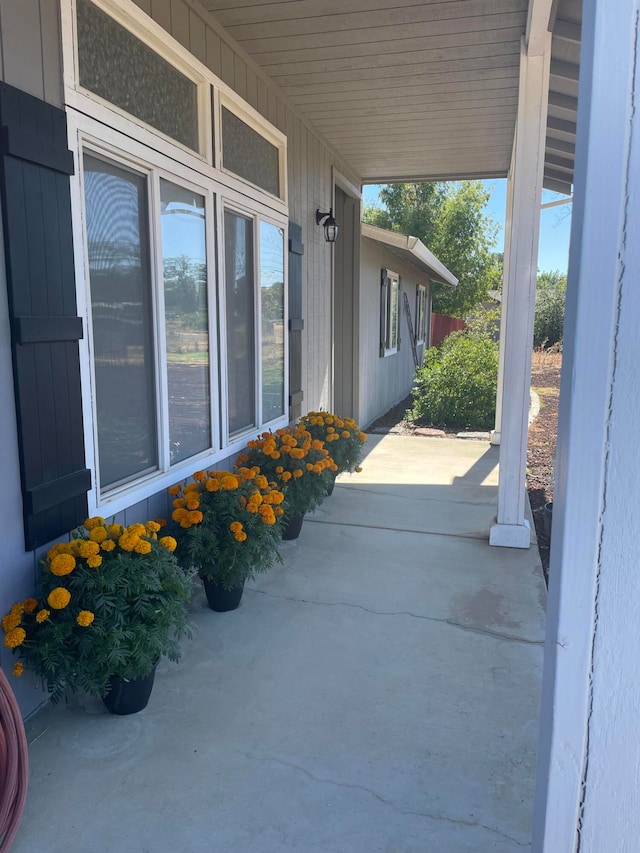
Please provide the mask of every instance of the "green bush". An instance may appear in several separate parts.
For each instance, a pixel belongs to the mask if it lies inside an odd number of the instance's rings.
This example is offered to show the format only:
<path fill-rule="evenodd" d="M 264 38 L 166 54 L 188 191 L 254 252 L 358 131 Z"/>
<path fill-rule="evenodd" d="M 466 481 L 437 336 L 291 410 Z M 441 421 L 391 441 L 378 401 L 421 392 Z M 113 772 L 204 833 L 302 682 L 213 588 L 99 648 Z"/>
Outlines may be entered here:
<path fill-rule="evenodd" d="M 564 312 L 567 277 L 557 272 L 543 273 L 538 276 L 537 284 L 534 325 L 534 347 L 550 346 L 562 341 L 563 335 Z"/>
<path fill-rule="evenodd" d="M 494 427 L 498 368 L 498 345 L 487 335 L 469 331 L 453 333 L 446 338 L 440 349 L 432 348 L 426 351 L 423 366 L 417 370 L 412 395 L 413 403 L 411 411 L 412 420 L 436 426 L 483 430 Z"/>

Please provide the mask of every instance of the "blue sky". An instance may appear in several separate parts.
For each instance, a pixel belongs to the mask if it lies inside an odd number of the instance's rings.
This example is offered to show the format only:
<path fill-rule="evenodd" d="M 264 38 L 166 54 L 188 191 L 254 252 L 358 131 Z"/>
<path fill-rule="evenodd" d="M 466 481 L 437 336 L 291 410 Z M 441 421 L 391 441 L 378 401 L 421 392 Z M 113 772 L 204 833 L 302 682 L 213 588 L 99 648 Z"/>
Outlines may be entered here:
<path fill-rule="evenodd" d="M 563 273 L 567 272 L 571 216 L 571 203 L 541 211 L 540 242 L 538 267 L 541 272 L 558 270 Z M 505 213 L 506 205 L 506 179 L 500 179 L 483 182 L 492 194 L 485 212 L 492 215 L 501 228 L 496 251 L 503 251 Z M 368 186 L 364 188 L 364 203 L 379 203 L 377 186 Z M 564 197 L 559 194 L 544 190 L 543 195 L 543 203 Z"/>

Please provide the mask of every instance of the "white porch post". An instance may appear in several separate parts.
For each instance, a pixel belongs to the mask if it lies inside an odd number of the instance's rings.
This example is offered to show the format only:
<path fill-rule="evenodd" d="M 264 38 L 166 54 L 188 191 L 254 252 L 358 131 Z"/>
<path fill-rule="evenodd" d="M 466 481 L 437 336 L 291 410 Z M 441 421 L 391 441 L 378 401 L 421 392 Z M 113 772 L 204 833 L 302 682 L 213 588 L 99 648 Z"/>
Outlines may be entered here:
<path fill-rule="evenodd" d="M 638 345 L 640 338 L 640 128 L 637 97 L 640 90 L 640 0 L 605 0 L 584 0 L 574 198 L 565 323 L 553 527 L 533 841 L 532 853 L 638 851 L 640 832 L 640 739 L 638 735 L 640 633 L 637 626 L 640 609 L 640 482 L 637 426 L 640 420 Z"/>
<path fill-rule="evenodd" d="M 510 168 L 507 180 L 506 208 L 505 217 L 505 234 L 503 260 L 503 276 L 500 324 L 499 351 L 499 363 L 496 402 L 495 426 L 491 438 L 491 445 L 498 446 L 501 442 L 502 402 L 503 398 L 506 324 L 508 293 L 508 279 L 507 274 L 509 267 L 510 250 L 513 215 L 513 173 Z M 512 165 L 515 151 L 515 145 L 512 154 Z"/>
<path fill-rule="evenodd" d="M 504 325 L 504 370 L 500 433 L 500 467 L 497 517 L 490 531 L 490 545 L 526 548 L 530 546 L 530 528 L 525 516 L 525 485 L 531 364 L 541 198 L 542 192 L 549 78 L 551 35 L 547 31 L 540 54 L 528 55 L 523 39 L 521 50 L 519 103 L 513 160 L 511 169 L 513 201 L 508 267 L 505 273 L 507 297 Z"/>

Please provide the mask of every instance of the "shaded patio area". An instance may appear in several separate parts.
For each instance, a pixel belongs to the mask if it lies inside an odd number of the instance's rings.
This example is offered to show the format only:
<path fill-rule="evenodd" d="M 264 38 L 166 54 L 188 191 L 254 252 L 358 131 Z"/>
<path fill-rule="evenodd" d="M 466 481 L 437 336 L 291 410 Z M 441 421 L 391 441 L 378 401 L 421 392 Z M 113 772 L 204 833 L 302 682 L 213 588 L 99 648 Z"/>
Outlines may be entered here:
<path fill-rule="evenodd" d="M 84 850 L 138 853 L 142 851 L 260 853 L 300 850 L 309 853 L 473 853 L 529 849 L 543 649 L 545 587 L 537 551 L 489 547 L 487 539 L 496 504 L 498 450 L 482 442 L 397 436 L 371 437 L 363 474 L 341 478 L 332 497 L 305 523 L 299 542 L 284 545 L 284 564 L 249 586 L 237 613 L 213 614 L 198 595 L 192 613 L 198 629 L 179 666 L 162 663 L 148 709 L 134 717 L 112 718 L 92 702 L 46 709 L 29 722 L 31 779 L 26 812 L 14 853 L 73 853 Z"/>

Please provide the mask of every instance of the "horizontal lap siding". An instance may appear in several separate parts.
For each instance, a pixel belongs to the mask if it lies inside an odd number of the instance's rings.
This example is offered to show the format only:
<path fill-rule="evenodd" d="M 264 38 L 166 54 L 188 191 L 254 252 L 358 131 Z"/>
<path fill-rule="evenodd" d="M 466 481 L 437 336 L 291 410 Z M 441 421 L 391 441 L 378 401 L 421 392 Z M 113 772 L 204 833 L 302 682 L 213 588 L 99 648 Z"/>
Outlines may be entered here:
<path fill-rule="evenodd" d="M 178 40 L 184 43 L 185 33 L 189 32 L 189 49 L 228 85 L 285 134 L 288 139 L 288 175 L 290 220 L 302 225 L 305 250 L 303 258 L 303 312 L 304 320 L 302 370 L 304 396 L 303 411 L 331 404 L 331 304 L 332 248 L 325 243 L 322 229 L 314 222 L 317 207 L 330 208 L 332 195 L 332 166 L 357 181 L 349 171 L 289 107 L 278 91 L 245 56 L 241 49 L 216 26 L 208 13 L 194 2 L 187 3 L 183 0 L 135 0 L 138 6 Z"/>

